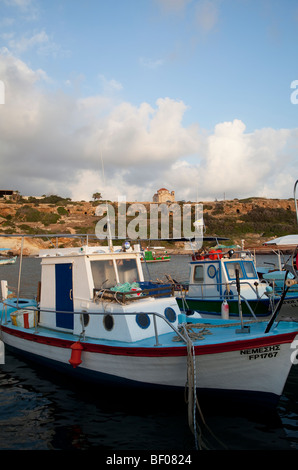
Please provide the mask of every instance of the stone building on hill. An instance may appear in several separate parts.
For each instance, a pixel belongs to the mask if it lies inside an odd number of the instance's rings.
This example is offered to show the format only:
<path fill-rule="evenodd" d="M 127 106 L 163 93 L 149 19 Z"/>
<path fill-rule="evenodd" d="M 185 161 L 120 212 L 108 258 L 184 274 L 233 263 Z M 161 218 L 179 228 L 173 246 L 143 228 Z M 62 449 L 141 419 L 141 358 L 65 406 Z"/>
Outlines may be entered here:
<path fill-rule="evenodd" d="M 167 189 L 163 188 L 161 188 L 154 194 L 153 198 L 153 202 L 160 203 L 168 203 L 175 202 L 175 192 L 173 191 L 169 192 Z"/>
<path fill-rule="evenodd" d="M 19 196 L 19 192 L 14 190 L 0 190 L 0 199 L 8 200 L 12 200 L 16 201 L 17 200 Z"/>

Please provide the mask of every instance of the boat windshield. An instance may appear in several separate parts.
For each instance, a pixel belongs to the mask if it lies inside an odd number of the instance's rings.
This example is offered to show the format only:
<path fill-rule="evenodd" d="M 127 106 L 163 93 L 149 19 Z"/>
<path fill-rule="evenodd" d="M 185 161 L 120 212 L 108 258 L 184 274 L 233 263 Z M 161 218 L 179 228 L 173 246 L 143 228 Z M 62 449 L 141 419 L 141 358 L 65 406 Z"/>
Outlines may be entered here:
<path fill-rule="evenodd" d="M 94 288 L 96 289 L 109 288 L 117 284 L 117 280 L 113 262 L 112 260 L 97 260 L 95 261 L 91 261 L 91 267 L 94 284 Z"/>
<path fill-rule="evenodd" d="M 243 279 L 244 278 L 244 274 L 240 264 L 239 262 L 226 262 L 225 265 L 228 276 L 230 280 L 235 280 L 236 278 L 236 269 L 238 269 L 239 273 L 239 279 Z"/>
<path fill-rule="evenodd" d="M 258 278 L 254 265 L 252 261 L 243 261 L 243 265 L 246 273 L 247 278 L 251 279 Z"/>
<path fill-rule="evenodd" d="M 129 282 L 127 283 L 139 282 L 139 277 L 136 260 L 134 259 L 119 259 L 117 260 L 116 261 L 117 269 L 120 283 L 124 283 Z"/>
<path fill-rule="evenodd" d="M 138 282 L 139 278 L 136 261 L 135 259 L 116 259 L 114 266 L 113 260 L 99 260 L 91 261 L 91 268 L 94 284 L 94 289 L 110 288 L 120 283 L 127 283 Z M 116 275 L 115 266 L 116 265 L 117 273 Z"/>
<path fill-rule="evenodd" d="M 226 271 L 228 275 L 229 280 L 236 280 L 236 269 L 238 269 L 239 273 L 239 279 L 257 279 L 257 274 L 254 265 L 252 261 L 240 261 L 242 262 L 236 261 L 227 261 L 229 262 L 225 262 L 225 265 Z"/>

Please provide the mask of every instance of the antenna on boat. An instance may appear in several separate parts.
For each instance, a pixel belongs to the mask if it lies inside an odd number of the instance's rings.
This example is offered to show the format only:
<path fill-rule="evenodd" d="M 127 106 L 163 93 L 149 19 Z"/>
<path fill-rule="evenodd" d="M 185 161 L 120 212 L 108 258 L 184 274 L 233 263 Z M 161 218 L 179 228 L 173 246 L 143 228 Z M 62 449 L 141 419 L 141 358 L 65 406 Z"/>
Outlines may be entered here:
<path fill-rule="evenodd" d="M 107 221 L 108 239 L 108 245 L 111 251 L 113 251 L 113 247 L 111 231 L 110 219 L 109 212 L 109 208 L 108 203 L 106 198 L 107 217 Z M 103 177 L 104 187 L 106 187 L 105 176 L 104 169 L 104 165 L 102 153 L 102 149 L 100 153 L 101 154 L 102 170 Z"/>
<path fill-rule="evenodd" d="M 17 308 L 19 304 L 20 291 L 21 281 L 21 279 L 22 264 L 23 254 L 24 238 L 22 235 L 21 242 L 20 259 L 19 269 L 18 280 L 17 297 Z"/>

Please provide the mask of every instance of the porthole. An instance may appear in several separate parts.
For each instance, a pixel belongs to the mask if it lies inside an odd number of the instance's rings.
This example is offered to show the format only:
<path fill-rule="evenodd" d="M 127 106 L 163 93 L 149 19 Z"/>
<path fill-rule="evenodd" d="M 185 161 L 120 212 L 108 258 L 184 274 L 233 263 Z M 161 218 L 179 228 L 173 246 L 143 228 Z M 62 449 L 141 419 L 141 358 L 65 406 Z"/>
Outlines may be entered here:
<path fill-rule="evenodd" d="M 90 318 L 89 314 L 85 313 L 84 312 L 81 316 L 81 321 L 83 326 L 86 327 L 88 326 L 90 319 Z"/>
<path fill-rule="evenodd" d="M 150 323 L 150 319 L 148 315 L 144 313 L 140 314 L 137 314 L 136 317 L 136 321 L 139 327 L 143 329 L 147 329 L 149 327 Z"/>
<path fill-rule="evenodd" d="M 166 308 L 164 312 L 165 316 L 168 321 L 173 323 L 174 321 L 175 323 L 176 317 L 176 313 L 174 309 L 170 307 Z"/>
<path fill-rule="evenodd" d="M 210 278 L 214 278 L 216 274 L 216 269 L 214 265 L 210 265 L 208 268 L 207 273 L 208 271 L 208 275 Z"/>
<path fill-rule="evenodd" d="M 108 314 L 109 315 L 105 315 L 103 319 L 103 323 L 104 327 L 107 331 L 111 331 L 113 329 L 114 325 L 114 319 L 112 315 Z"/>

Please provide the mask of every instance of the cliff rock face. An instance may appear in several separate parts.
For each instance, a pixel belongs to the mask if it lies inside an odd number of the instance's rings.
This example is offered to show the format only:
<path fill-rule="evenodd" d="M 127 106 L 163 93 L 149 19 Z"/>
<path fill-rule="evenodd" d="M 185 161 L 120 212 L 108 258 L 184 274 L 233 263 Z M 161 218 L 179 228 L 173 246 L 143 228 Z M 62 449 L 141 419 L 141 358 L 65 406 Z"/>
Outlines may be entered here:
<path fill-rule="evenodd" d="M 237 199 L 225 201 L 202 202 L 204 219 L 206 227 L 206 234 L 229 237 L 232 243 L 241 244 L 244 239 L 245 247 L 258 247 L 268 240 L 282 235 L 298 233 L 298 229 L 294 199 L 283 200 L 260 198 L 249 198 L 241 200 Z M 27 202 L 0 202 L 0 233 L 5 234 L 73 234 L 80 234 L 84 233 L 95 234 L 95 226 L 99 219 L 96 215 L 96 207 L 99 203 L 89 202 L 77 202 L 63 200 L 55 203 Z M 24 254 L 36 254 L 39 249 L 48 245 L 45 239 L 26 239 Z M 20 249 L 20 238 L 0 238 L 0 247 L 10 247 L 12 252 L 19 253 Z M 143 203 L 149 215 L 150 202 Z M 59 241 L 67 246 L 70 242 L 67 238 Z M 117 204 L 113 204 L 117 216 Z M 127 207 L 134 203 L 127 202 Z"/>

